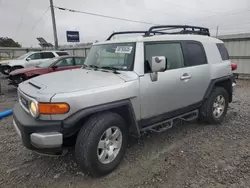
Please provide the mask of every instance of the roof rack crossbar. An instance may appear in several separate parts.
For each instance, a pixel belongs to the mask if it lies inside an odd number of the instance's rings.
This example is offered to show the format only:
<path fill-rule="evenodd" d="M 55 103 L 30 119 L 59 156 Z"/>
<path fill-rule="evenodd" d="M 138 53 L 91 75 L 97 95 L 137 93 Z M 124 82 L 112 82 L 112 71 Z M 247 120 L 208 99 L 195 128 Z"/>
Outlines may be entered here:
<path fill-rule="evenodd" d="M 112 37 L 116 35 L 131 34 L 142 34 L 146 35 L 147 31 L 124 31 L 120 32 L 115 32 L 110 35 L 107 39 L 107 41 L 111 40 Z M 151 34 L 155 34 L 153 35 L 158 34 L 167 34 L 164 32 L 156 31 L 152 31 Z"/>

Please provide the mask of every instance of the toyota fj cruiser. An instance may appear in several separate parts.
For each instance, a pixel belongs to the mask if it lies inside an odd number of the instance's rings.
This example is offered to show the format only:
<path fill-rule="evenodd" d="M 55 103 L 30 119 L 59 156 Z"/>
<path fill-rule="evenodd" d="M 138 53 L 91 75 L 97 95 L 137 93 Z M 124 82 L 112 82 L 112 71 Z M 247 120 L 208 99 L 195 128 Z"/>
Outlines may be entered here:
<path fill-rule="evenodd" d="M 147 31 L 131 31 L 114 33 L 104 42 L 97 43 L 92 46 L 84 65 L 81 69 L 69 70 L 40 76 L 26 81 L 20 84 L 18 90 L 19 103 L 15 104 L 13 111 L 14 117 L 13 124 L 20 136 L 24 145 L 29 149 L 46 154 L 61 154 L 65 145 L 69 144 L 73 140 L 77 162 L 85 173 L 95 176 L 100 176 L 111 172 L 118 166 L 125 154 L 129 133 L 139 137 L 144 131 L 162 132 L 172 127 L 176 120 L 189 121 L 199 118 L 213 124 L 221 123 L 227 112 L 228 105 L 232 100 L 232 72 L 228 53 L 222 41 L 211 37 L 207 28 L 188 26 L 174 26 L 153 26 Z M 123 38 L 111 40 L 114 35 L 132 34 L 134 33 L 143 35 L 130 38 Z"/>

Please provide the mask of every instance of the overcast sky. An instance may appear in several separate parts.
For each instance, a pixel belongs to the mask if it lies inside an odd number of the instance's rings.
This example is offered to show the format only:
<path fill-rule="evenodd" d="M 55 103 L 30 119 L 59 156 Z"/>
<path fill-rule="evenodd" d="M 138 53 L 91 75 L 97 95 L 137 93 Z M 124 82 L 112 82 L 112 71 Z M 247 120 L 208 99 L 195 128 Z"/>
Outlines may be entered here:
<path fill-rule="evenodd" d="M 57 6 L 89 12 L 111 16 L 135 20 L 159 24 L 189 24 L 208 27 L 211 31 L 212 35 L 215 35 L 217 26 L 219 26 L 219 34 L 243 33 L 250 32 L 250 0 L 157 0 L 54 0 L 54 5 Z M 42 16 L 49 6 L 49 0 L 0 0 L 0 37 L 10 37 L 27 47 L 39 45 L 35 37 L 43 37 L 49 42 L 53 43 L 53 35 L 50 11 L 49 9 L 41 20 Z M 150 25 L 135 23 L 104 18 L 78 13 L 74 13 L 66 11 L 55 10 L 58 34 L 59 44 L 67 44 L 66 39 L 66 30 L 76 30 L 80 31 L 80 36 L 81 42 L 91 42 L 97 40 L 104 40 L 112 31 L 147 29 Z"/>

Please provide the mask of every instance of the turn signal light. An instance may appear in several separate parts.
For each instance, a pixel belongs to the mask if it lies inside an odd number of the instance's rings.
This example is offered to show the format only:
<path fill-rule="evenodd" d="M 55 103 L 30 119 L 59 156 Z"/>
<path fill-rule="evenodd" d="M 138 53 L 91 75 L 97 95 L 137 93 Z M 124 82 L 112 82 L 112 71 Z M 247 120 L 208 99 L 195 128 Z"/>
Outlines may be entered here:
<path fill-rule="evenodd" d="M 64 103 L 39 103 L 38 105 L 39 113 L 42 114 L 64 114 L 68 112 L 69 112 L 70 108 L 68 104 Z"/>

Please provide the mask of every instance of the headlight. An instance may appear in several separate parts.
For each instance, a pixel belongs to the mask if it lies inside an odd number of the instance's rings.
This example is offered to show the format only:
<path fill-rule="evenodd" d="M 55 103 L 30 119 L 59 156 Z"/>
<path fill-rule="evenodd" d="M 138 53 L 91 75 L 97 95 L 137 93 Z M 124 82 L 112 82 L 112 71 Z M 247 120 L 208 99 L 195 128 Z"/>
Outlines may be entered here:
<path fill-rule="evenodd" d="M 29 109 L 32 116 L 36 118 L 36 116 L 37 118 L 39 114 L 38 103 L 36 101 L 32 101 L 30 104 L 30 109 Z"/>

